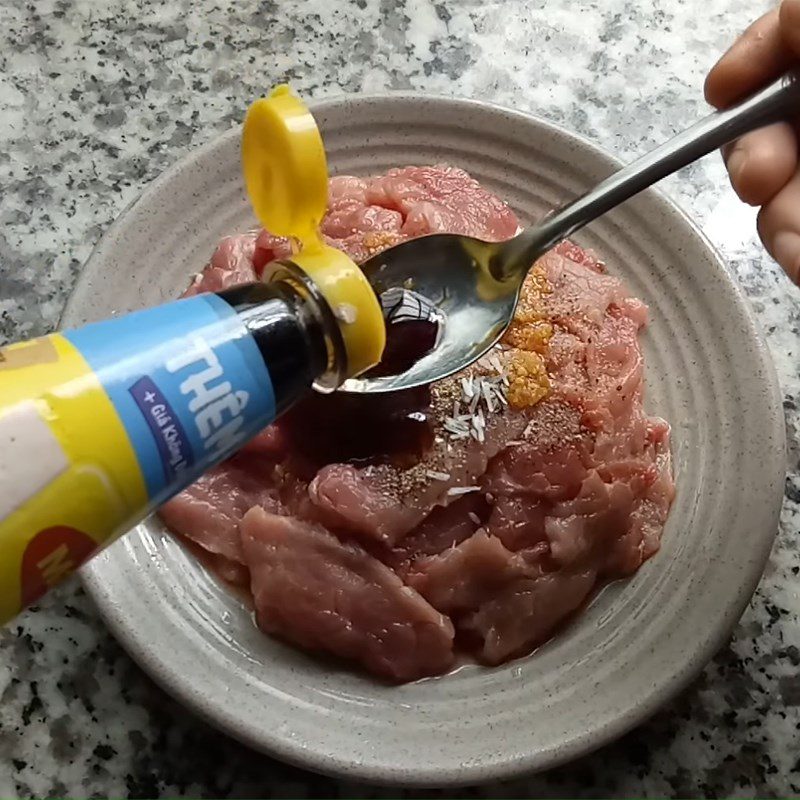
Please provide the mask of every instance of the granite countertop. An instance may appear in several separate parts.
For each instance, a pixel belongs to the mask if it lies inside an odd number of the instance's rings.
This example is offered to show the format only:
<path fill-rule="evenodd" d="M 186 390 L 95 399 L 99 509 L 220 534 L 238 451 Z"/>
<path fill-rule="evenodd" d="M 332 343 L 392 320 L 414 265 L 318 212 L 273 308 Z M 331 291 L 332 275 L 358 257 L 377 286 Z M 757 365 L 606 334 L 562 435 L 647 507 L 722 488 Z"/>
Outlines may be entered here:
<path fill-rule="evenodd" d="M 596 140 L 625 159 L 660 141 L 704 112 L 702 76 L 726 43 L 769 3 L 764 0 L 659 0 L 647 5 L 625 0 L 458 0 L 301 0 L 289 5 L 267 0 L 190 3 L 186 0 L 0 0 L 0 340 L 31 336 L 53 329 L 80 268 L 106 227 L 145 184 L 184 154 L 237 122 L 248 102 L 270 85 L 286 79 L 306 95 L 411 89 L 488 99 L 532 111 Z M 666 183 L 667 192 L 696 218 L 723 253 L 766 332 L 783 388 L 790 440 L 789 469 L 781 530 L 764 577 L 732 640 L 690 688 L 647 723 L 612 746 L 553 772 L 510 784 L 465 791 L 466 796 L 786 796 L 800 794 L 800 585 L 797 534 L 800 504 L 799 296 L 754 239 L 754 212 L 740 205 L 728 188 L 719 159 L 711 158 Z M 0 634 L 0 796 L 391 796 L 394 792 L 319 778 L 258 756 L 202 724 L 162 693 L 138 670 L 106 630 L 75 580 Z"/>

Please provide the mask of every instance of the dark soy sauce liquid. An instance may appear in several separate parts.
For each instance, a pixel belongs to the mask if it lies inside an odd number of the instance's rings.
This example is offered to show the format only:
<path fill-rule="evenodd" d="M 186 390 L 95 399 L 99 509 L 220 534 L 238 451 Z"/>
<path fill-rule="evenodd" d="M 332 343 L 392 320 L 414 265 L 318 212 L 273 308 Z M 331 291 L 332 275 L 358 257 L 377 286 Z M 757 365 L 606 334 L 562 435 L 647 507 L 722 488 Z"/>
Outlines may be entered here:
<path fill-rule="evenodd" d="M 373 395 L 337 392 L 327 395 L 314 392 L 303 398 L 282 417 L 278 424 L 288 434 L 293 448 L 316 468 L 327 463 L 390 463 L 399 467 L 410 467 L 417 463 L 433 443 L 433 426 L 431 420 L 431 395 L 429 385 L 412 389 Z M 426 320 L 398 321 L 387 326 L 387 343 L 381 363 L 367 373 L 370 378 L 404 372 L 432 349 L 436 342 L 438 322 Z"/>
<path fill-rule="evenodd" d="M 387 332 L 386 344 L 381 362 L 366 373 L 366 377 L 378 377 L 401 374 L 409 369 L 435 346 L 439 327 L 437 322 L 429 320 L 398 321 L 387 325 Z"/>

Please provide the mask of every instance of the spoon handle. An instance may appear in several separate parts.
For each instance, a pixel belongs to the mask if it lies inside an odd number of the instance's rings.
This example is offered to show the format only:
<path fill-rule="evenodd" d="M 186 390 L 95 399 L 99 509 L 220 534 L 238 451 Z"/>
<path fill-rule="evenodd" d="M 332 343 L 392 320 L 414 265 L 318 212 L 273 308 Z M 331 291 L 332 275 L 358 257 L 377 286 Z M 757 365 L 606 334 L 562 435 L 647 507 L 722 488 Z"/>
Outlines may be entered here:
<path fill-rule="evenodd" d="M 528 269 L 531 264 L 553 246 L 585 225 L 653 184 L 713 151 L 749 132 L 775 122 L 787 119 L 800 111 L 800 72 L 792 71 L 733 107 L 713 113 L 605 179 L 593 189 L 521 233 L 502 248 L 492 267 L 499 267 L 505 276 Z"/>

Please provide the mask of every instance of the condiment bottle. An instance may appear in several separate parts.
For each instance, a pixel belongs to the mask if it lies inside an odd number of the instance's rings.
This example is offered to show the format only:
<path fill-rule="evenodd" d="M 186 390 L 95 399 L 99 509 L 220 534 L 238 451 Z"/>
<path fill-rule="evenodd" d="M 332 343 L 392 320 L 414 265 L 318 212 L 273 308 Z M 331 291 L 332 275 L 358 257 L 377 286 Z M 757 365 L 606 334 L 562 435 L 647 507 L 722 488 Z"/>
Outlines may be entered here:
<path fill-rule="evenodd" d="M 197 296 L 0 349 L 0 624 L 10 619 L 107 544 L 233 452 L 314 387 L 331 392 L 345 380 L 377 364 L 386 341 L 380 303 L 359 269 L 344 253 L 324 245 L 316 232 L 327 205 L 327 170 L 321 138 L 310 112 L 284 86 L 250 106 L 243 132 L 243 167 L 249 196 L 259 220 L 275 234 L 294 237 L 300 249 L 291 259 L 267 266 L 264 282 Z"/>

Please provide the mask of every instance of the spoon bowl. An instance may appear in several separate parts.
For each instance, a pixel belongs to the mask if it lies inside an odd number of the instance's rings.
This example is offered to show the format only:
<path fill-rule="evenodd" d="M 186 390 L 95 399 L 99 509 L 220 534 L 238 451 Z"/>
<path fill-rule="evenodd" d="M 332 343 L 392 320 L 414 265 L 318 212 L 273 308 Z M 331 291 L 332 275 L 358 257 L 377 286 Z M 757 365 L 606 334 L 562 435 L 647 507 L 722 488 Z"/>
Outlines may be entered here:
<path fill-rule="evenodd" d="M 433 234 L 412 240 L 374 256 L 361 266 L 379 297 L 383 298 L 389 290 L 402 287 L 421 299 L 423 307 L 428 303 L 435 309 L 439 330 L 435 347 L 406 371 L 396 375 L 352 378 L 343 383 L 342 390 L 363 393 L 381 393 L 411 388 L 447 377 L 480 358 L 494 346 L 509 325 L 515 310 L 524 273 L 515 274 L 501 281 L 490 275 L 489 266 L 502 245 L 470 237 L 446 234 Z"/>

